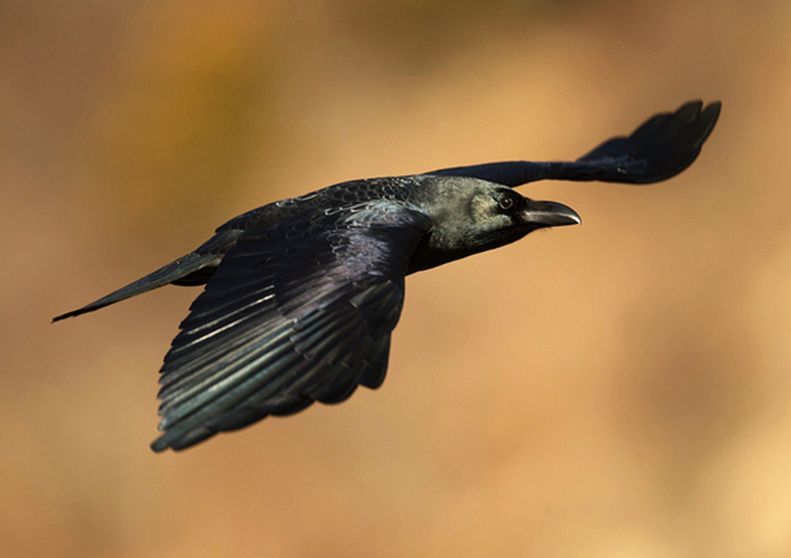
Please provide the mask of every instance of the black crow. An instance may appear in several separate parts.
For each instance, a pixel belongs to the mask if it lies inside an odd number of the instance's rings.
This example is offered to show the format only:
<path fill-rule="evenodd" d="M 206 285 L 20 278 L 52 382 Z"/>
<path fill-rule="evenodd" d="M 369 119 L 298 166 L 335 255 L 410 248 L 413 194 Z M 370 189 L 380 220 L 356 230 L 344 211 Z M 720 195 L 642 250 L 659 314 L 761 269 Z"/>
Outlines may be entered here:
<path fill-rule="evenodd" d="M 79 309 L 57 316 L 54 321 L 92 311 L 167 284 L 207 286 L 193 303 L 164 360 L 160 378 L 160 436 L 151 446 L 154 451 L 185 449 L 217 433 L 242 428 L 269 415 L 287 415 L 303 409 L 315 402 L 338 403 L 349 397 L 359 384 L 375 390 L 384 382 L 392 333 L 403 305 L 405 275 L 510 243 L 539 228 L 576 224 L 581 220 L 573 209 L 558 203 L 528 199 L 510 188 L 541 179 L 590 180 L 639 184 L 658 182 L 678 174 L 694 161 L 719 117 L 721 104 L 688 102 L 674 112 L 654 115 L 630 135 L 611 138 L 574 162 L 503 162 L 444 169 L 421 174 L 344 182 L 295 198 L 274 202 L 238 216 L 218 228 L 214 236 L 193 251 L 134 282 Z"/>

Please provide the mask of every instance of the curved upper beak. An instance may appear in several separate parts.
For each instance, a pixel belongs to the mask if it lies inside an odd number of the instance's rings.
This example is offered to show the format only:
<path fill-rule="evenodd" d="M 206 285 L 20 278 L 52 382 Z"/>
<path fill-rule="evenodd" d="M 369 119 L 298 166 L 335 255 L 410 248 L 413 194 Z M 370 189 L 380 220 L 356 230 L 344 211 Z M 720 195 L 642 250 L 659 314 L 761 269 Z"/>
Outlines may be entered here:
<path fill-rule="evenodd" d="M 529 200 L 520 214 L 520 218 L 523 223 L 539 227 L 549 227 L 581 224 L 581 219 L 578 213 L 571 208 L 560 203 L 549 201 L 539 201 Z"/>

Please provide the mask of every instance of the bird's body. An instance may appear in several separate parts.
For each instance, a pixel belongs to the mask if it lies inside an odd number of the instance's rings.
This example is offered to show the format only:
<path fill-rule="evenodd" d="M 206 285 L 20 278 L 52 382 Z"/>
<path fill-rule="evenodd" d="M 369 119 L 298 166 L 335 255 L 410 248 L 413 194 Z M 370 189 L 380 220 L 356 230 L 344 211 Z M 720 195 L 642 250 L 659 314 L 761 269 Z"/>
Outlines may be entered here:
<path fill-rule="evenodd" d="M 693 101 L 675 112 L 654 116 L 629 136 L 610 139 L 577 161 L 565 163 L 506 162 L 445 169 L 424 174 L 351 181 L 324 188 L 304 196 L 274 202 L 238 216 L 218 228 L 214 236 L 193 251 L 134 282 L 80 309 L 58 316 L 56 320 L 85 313 L 167 284 L 207 286 L 191 307 L 166 357 L 161 372 L 160 408 L 162 436 L 151 445 L 155 451 L 187 448 L 218 432 L 240 428 L 267 416 L 297 412 L 314 402 L 335 403 L 347 399 L 359 384 L 374 389 L 385 380 L 391 333 L 398 320 L 404 297 L 405 275 L 510 243 L 539 228 L 580 223 L 577 213 L 562 204 L 530 200 L 513 191 L 511 187 L 542 178 L 648 183 L 674 176 L 694 161 L 719 114 L 719 102 L 706 106 Z"/>

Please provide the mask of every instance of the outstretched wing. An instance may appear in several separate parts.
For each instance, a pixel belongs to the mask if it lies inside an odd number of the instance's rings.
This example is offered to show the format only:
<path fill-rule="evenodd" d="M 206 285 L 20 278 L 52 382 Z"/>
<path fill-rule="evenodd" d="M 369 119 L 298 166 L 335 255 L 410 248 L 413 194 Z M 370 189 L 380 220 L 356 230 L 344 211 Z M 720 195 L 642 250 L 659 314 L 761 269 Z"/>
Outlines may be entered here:
<path fill-rule="evenodd" d="M 295 413 L 316 401 L 333 404 L 347 399 L 359 384 L 375 389 L 382 383 L 386 370 L 391 332 L 399 318 L 404 296 L 404 277 L 413 250 L 428 229 L 430 219 L 418 211 L 393 202 L 371 202 L 335 211 L 294 217 L 273 225 L 252 225 L 226 255 L 203 293 L 195 300 L 174 341 L 161 370 L 160 409 L 162 434 L 151 446 L 156 451 L 187 448 L 219 432 L 241 428 L 270 415 Z"/>
<path fill-rule="evenodd" d="M 654 115 L 629 135 L 611 138 L 574 162 L 539 162 L 517 161 L 493 163 L 437 170 L 427 174 L 477 178 L 513 187 L 541 179 L 551 179 L 585 181 L 595 180 L 613 182 L 643 184 L 661 181 L 676 175 L 685 169 L 697 158 L 703 144 L 713 129 L 720 113 L 721 103 L 717 101 L 709 104 L 704 109 L 702 101 L 691 101 L 683 105 L 674 112 Z"/>

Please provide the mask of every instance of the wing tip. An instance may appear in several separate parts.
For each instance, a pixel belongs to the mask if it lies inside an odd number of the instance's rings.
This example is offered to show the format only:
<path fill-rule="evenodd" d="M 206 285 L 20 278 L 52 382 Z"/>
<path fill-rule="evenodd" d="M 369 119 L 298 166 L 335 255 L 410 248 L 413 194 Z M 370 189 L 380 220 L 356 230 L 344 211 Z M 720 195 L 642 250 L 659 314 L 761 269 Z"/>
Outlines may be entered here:
<path fill-rule="evenodd" d="M 168 449 L 170 445 L 165 438 L 164 434 L 152 442 L 149 446 L 151 450 L 155 453 L 161 453 Z"/>
<path fill-rule="evenodd" d="M 703 124 L 703 129 L 698 144 L 700 147 L 704 143 L 712 132 L 720 116 L 722 109 L 722 103 L 719 99 L 711 102 L 702 109 L 697 119 Z"/>
<path fill-rule="evenodd" d="M 153 441 L 149 447 L 155 453 L 161 453 L 169 449 L 175 451 L 179 451 L 187 449 L 204 441 L 219 433 L 218 431 L 211 428 L 203 427 L 197 427 L 188 431 L 176 431 L 166 432 Z"/>
<path fill-rule="evenodd" d="M 713 131 L 719 118 L 722 108 L 722 102 L 717 99 L 706 104 L 700 99 L 694 99 L 684 103 L 672 113 L 668 113 L 668 125 L 678 127 L 675 137 L 671 138 L 680 147 L 679 153 L 685 156 L 679 156 L 671 167 L 643 182 L 652 183 L 673 177 L 687 169 L 697 158 L 704 144 Z"/>
<path fill-rule="evenodd" d="M 683 114 L 689 112 L 693 118 L 697 117 L 703 107 L 703 101 L 700 99 L 695 99 L 684 102 L 675 112 L 676 115 Z"/>

